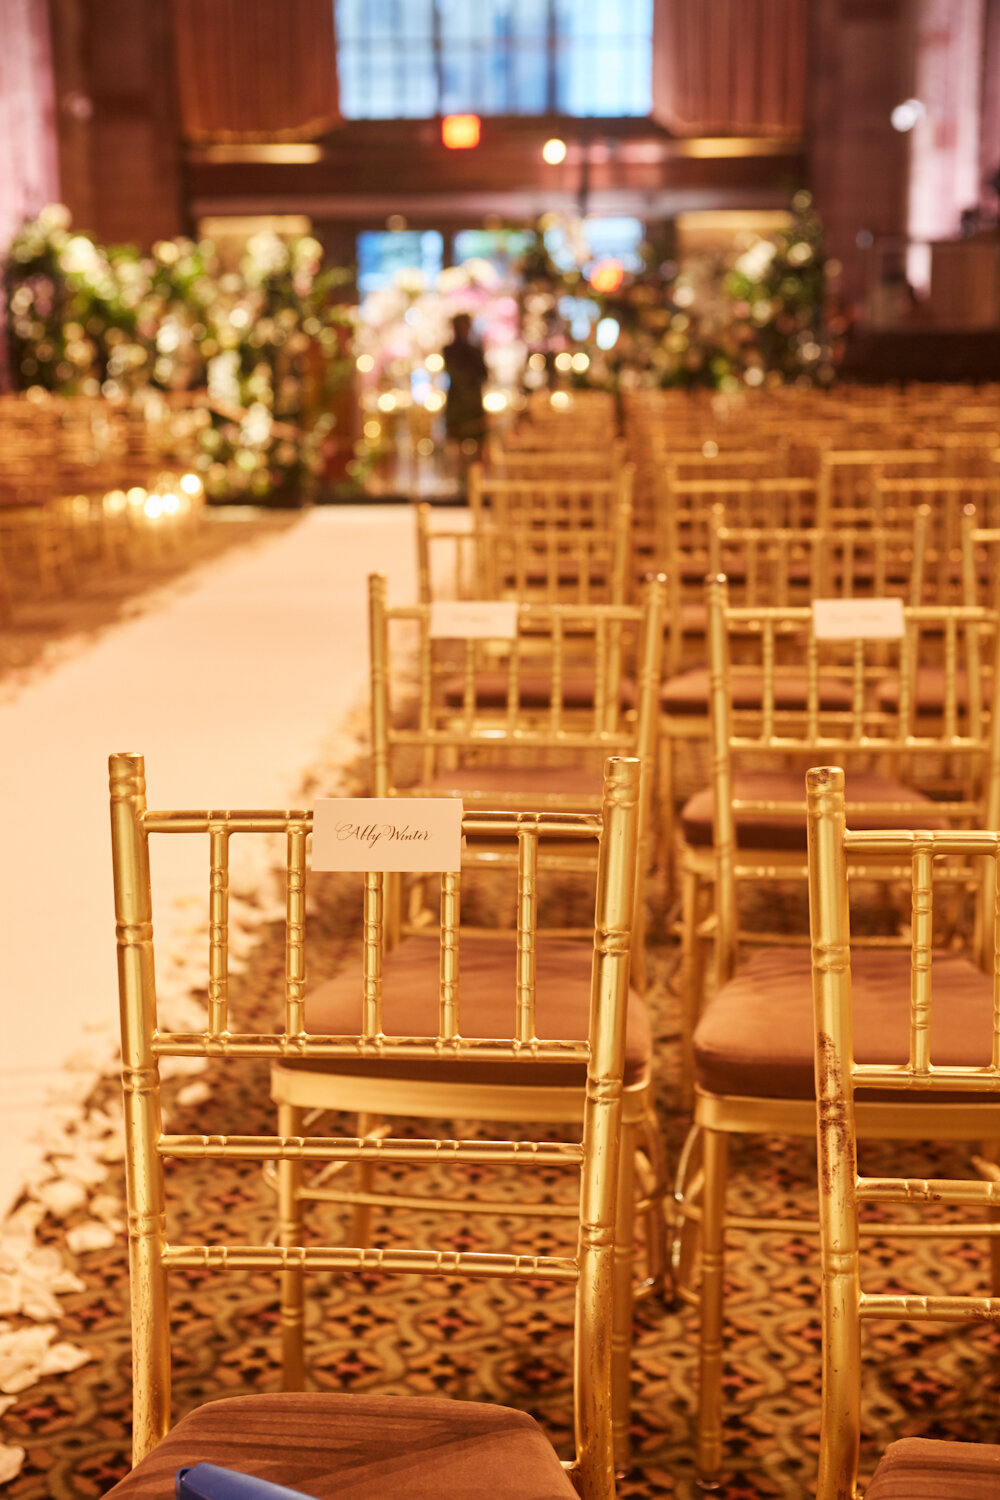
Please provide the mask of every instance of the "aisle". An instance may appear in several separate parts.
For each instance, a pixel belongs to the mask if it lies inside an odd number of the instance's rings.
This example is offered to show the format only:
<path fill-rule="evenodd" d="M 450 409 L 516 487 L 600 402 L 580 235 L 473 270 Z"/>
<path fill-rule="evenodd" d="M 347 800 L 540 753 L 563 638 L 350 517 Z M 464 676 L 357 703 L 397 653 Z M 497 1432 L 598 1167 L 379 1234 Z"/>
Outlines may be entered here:
<path fill-rule="evenodd" d="M 389 575 L 391 597 L 401 602 L 415 596 L 412 510 L 370 505 L 312 511 L 287 532 L 201 568 L 152 603 L 147 612 L 113 629 L 0 705 L 0 745 L 5 773 L 0 788 L 0 909 L 4 915 L 0 965 L 3 1026 L 0 1042 L 0 1217 L 8 1210 L 38 1160 L 38 1129 L 83 1098 L 112 1054 L 117 1032 L 114 930 L 108 830 L 107 757 L 111 751 L 138 750 L 146 755 L 149 806 L 283 806 L 300 800 L 303 776 L 320 759 L 340 725 L 365 698 L 367 660 L 366 577 L 375 568 Z M 160 951 L 202 921 L 208 868 L 172 848 L 157 868 L 165 893 L 154 914 Z M 187 986 L 183 966 L 162 985 L 179 993 Z"/>

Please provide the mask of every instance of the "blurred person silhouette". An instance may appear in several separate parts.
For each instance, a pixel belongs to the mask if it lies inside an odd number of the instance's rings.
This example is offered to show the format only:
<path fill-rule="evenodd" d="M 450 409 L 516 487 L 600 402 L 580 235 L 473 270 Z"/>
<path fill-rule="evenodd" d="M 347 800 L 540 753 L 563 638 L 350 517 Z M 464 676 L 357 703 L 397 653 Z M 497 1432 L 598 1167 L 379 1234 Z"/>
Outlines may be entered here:
<path fill-rule="evenodd" d="M 443 350 L 444 367 L 449 379 L 445 416 L 446 435 L 450 443 L 454 443 L 465 460 L 475 457 L 485 437 L 485 419 L 482 396 L 488 373 L 481 347 L 471 341 L 472 318 L 468 313 L 459 313 L 452 320 L 452 340 Z"/>

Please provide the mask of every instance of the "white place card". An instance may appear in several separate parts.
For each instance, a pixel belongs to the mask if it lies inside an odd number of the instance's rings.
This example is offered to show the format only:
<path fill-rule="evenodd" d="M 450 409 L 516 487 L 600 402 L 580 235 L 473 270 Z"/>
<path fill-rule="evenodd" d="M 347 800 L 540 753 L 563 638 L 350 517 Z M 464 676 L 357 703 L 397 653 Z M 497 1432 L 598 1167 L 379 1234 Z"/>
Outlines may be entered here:
<path fill-rule="evenodd" d="M 451 872 L 461 869 L 462 820 L 463 806 L 459 798 L 404 798 L 320 798 L 315 801 L 311 868 L 315 871 Z"/>
<path fill-rule="evenodd" d="M 430 608 L 430 636 L 434 639 L 472 638 L 477 639 L 512 639 L 516 636 L 519 606 L 517 601 L 472 600 L 432 601 Z"/>
<path fill-rule="evenodd" d="M 819 640 L 850 640 L 854 639 L 887 640 L 903 638 L 905 630 L 904 606 L 901 598 L 870 598 L 866 599 L 815 599 L 812 604 L 814 636 Z"/>

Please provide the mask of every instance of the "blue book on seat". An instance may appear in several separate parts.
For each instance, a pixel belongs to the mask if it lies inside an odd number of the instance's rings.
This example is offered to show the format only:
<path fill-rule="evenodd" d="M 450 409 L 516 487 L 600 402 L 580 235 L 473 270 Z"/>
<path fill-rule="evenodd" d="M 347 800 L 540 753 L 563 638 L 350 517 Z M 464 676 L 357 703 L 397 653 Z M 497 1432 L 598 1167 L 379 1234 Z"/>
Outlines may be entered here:
<path fill-rule="evenodd" d="M 201 1463 L 194 1466 L 178 1469 L 175 1480 L 175 1500 L 312 1500 L 304 1492 L 292 1489 L 252 1476 L 207 1463 Z"/>

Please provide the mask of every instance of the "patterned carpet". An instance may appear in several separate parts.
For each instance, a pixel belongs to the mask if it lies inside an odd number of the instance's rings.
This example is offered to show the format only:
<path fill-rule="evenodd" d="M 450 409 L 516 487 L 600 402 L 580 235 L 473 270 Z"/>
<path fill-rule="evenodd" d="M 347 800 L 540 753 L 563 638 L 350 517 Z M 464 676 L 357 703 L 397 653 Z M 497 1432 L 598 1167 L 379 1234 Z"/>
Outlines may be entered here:
<path fill-rule="evenodd" d="M 565 1290 L 516 1289 L 504 1283 L 461 1284 L 370 1276 L 324 1281 L 313 1288 L 308 1335 L 313 1380 L 318 1389 L 425 1394 L 500 1401 L 534 1411 L 564 1448 L 568 1428 L 570 1307 Z M 791 1233 L 732 1237 L 728 1305 L 727 1433 L 730 1500 L 812 1494 L 818 1431 L 819 1342 L 816 1245 Z M 130 1379 L 126 1255 L 123 1243 L 70 1258 L 86 1289 L 66 1297 L 61 1336 L 88 1348 L 93 1360 L 74 1375 L 48 1378 L 19 1397 L 4 1417 L 5 1440 L 28 1449 L 24 1470 L 5 1489 L 11 1500 L 101 1496 L 128 1468 Z M 867 1343 L 866 1463 L 891 1436 L 909 1433 L 1000 1441 L 1000 1331 L 942 1328 L 877 1330 Z M 201 1273 L 176 1278 L 175 1399 L 181 1411 L 213 1395 L 277 1388 L 277 1307 L 274 1283 L 258 1275 L 220 1279 Z M 697 1324 L 694 1310 L 647 1300 L 637 1311 L 634 1357 L 634 1467 L 619 1488 L 623 1498 L 693 1494 L 692 1430 Z M 255 1167 L 189 1164 L 179 1211 L 187 1238 L 209 1238 L 225 1218 L 232 1237 L 266 1238 L 275 1202 Z M 769 1212 L 808 1211 L 812 1153 L 802 1142 L 754 1141 L 734 1152 L 734 1195 Z M 226 1119 L 251 1134 L 268 1114 L 266 1075 L 258 1067 L 237 1080 L 220 1064 L 207 1074 L 209 1104 L 179 1103 L 189 1079 L 172 1081 L 171 1129 L 209 1131 Z M 981 1280 L 983 1247 L 952 1241 L 925 1248 L 882 1240 L 872 1250 L 889 1286 L 915 1267 L 930 1290 L 958 1290 Z M 672 955 L 666 946 L 654 950 L 654 1002 L 661 1059 L 660 1114 L 675 1159 L 685 1123 L 671 1109 L 672 1076 L 676 1067 L 676 1003 L 665 981 Z M 313 979 L 333 973 L 351 944 L 337 876 L 314 878 Z M 265 928 L 254 961 L 232 987 L 240 1022 L 269 1016 L 282 973 L 282 931 Z M 513 1216 L 495 1223 L 456 1221 L 451 1241 L 456 1248 L 497 1248 L 522 1241 L 525 1224 Z M 60 1245 L 74 1218 L 44 1221 L 41 1238 Z M 931 1153 L 933 1170 L 964 1171 L 940 1147 Z M 92 1192 L 122 1196 L 117 1168 Z M 118 1084 L 109 1080 L 90 1101 L 95 1109 L 114 1099 Z M 912 1149 L 914 1168 L 928 1169 L 928 1155 Z M 392 1241 L 391 1220 L 382 1217 L 378 1230 Z"/>

